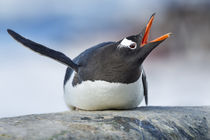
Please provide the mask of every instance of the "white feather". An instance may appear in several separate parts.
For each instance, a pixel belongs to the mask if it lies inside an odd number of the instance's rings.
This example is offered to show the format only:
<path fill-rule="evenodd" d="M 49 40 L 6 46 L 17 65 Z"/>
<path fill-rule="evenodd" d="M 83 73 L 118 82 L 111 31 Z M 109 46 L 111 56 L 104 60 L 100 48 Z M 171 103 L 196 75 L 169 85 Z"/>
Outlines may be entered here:
<path fill-rule="evenodd" d="M 132 41 L 127 39 L 128 38 L 124 38 L 121 42 L 118 47 L 120 48 L 123 47 L 128 47 L 128 49 L 130 45 L 134 43 L 136 43 Z"/>
<path fill-rule="evenodd" d="M 142 78 L 140 75 L 140 77 L 136 82 L 128 84 L 116 83 L 112 83 L 98 80 L 93 82 L 94 81 L 84 81 L 80 84 L 77 85 L 73 87 L 72 85 L 72 81 L 75 73 L 73 73 L 70 78 L 69 80 L 64 87 L 64 98 L 66 103 L 70 108 L 75 107 L 86 110 L 93 110 L 114 109 L 125 109 L 134 108 L 138 106 L 142 100 L 143 98 L 143 91 Z"/>

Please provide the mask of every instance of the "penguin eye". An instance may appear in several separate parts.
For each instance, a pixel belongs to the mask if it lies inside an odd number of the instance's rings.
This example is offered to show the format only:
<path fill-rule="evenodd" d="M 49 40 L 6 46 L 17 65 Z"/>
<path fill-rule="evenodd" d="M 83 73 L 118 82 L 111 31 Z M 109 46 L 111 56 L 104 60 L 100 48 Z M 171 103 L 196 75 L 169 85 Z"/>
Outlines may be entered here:
<path fill-rule="evenodd" d="M 136 48 L 136 43 L 133 43 L 129 45 L 129 48 L 134 49 Z"/>

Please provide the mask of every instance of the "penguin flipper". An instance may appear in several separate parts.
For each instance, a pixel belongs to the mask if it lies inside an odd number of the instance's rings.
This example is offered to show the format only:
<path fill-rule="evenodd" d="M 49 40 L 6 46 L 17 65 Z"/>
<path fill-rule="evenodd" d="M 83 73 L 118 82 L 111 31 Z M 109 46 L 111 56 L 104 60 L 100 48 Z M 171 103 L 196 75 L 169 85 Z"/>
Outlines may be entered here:
<path fill-rule="evenodd" d="M 144 92 L 145 102 L 147 106 L 148 104 L 148 86 L 146 78 L 146 73 L 145 75 L 144 69 L 142 75 L 142 80 Z"/>
<path fill-rule="evenodd" d="M 8 33 L 17 41 L 23 45 L 36 52 L 40 54 L 51 58 L 68 66 L 69 67 L 70 67 L 77 72 L 79 66 L 76 64 L 68 57 L 64 54 L 60 52 L 53 50 L 42 45 L 32 41 L 23 37 L 17 33 L 9 29 L 7 29 Z"/>

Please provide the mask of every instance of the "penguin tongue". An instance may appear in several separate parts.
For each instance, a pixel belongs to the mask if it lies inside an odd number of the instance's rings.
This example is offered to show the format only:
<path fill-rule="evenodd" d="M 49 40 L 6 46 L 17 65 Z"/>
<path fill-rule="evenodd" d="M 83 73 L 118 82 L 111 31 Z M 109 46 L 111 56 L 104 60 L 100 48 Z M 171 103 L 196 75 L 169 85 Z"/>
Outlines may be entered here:
<path fill-rule="evenodd" d="M 140 46 L 142 47 L 143 46 L 146 44 L 148 44 L 148 39 L 150 30 L 153 22 L 155 13 L 151 16 L 151 17 L 146 27 L 144 35 Z M 168 33 L 151 41 L 149 43 L 153 42 L 162 41 L 168 38 L 169 36 L 170 38 L 171 33 Z"/>

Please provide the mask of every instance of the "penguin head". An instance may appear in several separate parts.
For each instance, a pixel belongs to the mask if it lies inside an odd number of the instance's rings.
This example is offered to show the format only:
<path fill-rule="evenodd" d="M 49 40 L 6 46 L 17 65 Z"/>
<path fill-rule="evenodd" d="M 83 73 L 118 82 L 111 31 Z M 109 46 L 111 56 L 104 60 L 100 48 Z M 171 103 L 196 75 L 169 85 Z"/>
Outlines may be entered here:
<path fill-rule="evenodd" d="M 155 14 L 154 14 L 150 17 L 149 21 L 146 26 L 139 34 L 135 35 L 129 36 L 117 42 L 116 47 L 118 52 L 121 57 L 120 59 L 122 59 L 126 61 L 124 62 L 128 61 L 128 63 L 135 63 L 139 65 L 141 65 L 145 59 L 150 53 L 153 49 L 157 47 L 157 46 L 171 35 L 171 33 L 168 33 L 151 41 L 148 41 L 149 34 L 154 17 Z"/>

